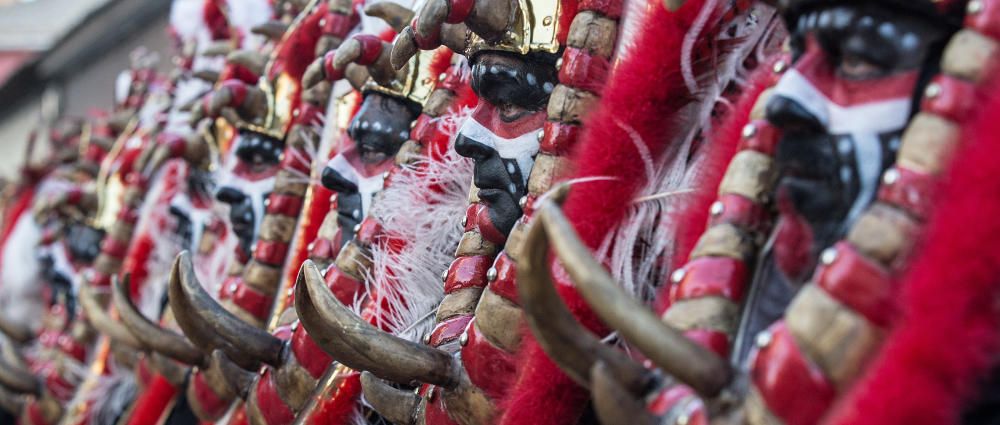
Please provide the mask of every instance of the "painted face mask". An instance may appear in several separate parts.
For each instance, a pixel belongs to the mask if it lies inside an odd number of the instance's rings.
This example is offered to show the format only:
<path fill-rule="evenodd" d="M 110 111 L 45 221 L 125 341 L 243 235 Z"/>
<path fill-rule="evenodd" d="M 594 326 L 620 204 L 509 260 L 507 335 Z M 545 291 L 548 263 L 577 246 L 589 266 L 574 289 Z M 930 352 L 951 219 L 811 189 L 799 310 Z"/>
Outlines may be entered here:
<path fill-rule="evenodd" d="M 281 154 L 283 150 L 283 144 L 264 135 L 245 131 L 240 134 L 231 158 L 226 163 L 230 165 L 223 173 L 215 193 L 216 199 L 230 206 L 229 216 L 233 231 L 238 236 L 240 248 L 244 254 L 250 254 L 250 248 L 255 240 L 265 209 L 265 201 L 274 186 Z"/>
<path fill-rule="evenodd" d="M 926 76 L 921 74 L 929 53 L 938 48 L 945 35 L 922 18 L 893 13 L 876 4 L 820 9 L 801 15 L 793 36 L 793 47 L 798 58 L 795 66 L 782 77 L 767 108 L 767 119 L 784 133 L 775 154 L 782 175 L 776 195 L 781 216 L 775 243 L 775 258 L 781 272 L 792 282 L 801 282 L 810 275 L 820 251 L 839 239 L 875 196 L 881 174 L 892 164 L 899 146 L 901 134 L 912 114 L 914 94 Z"/>
<path fill-rule="evenodd" d="M 474 180 L 480 200 L 488 207 L 490 220 L 497 231 L 506 236 L 523 213 L 518 201 L 527 193 L 527 180 L 539 149 L 538 134 L 546 119 L 543 109 L 554 86 L 555 76 L 551 67 L 523 60 L 514 60 L 504 55 L 488 53 L 478 57 L 473 67 L 472 85 L 480 100 L 471 117 L 463 123 L 455 143 L 455 149 L 460 155 L 474 159 Z"/>

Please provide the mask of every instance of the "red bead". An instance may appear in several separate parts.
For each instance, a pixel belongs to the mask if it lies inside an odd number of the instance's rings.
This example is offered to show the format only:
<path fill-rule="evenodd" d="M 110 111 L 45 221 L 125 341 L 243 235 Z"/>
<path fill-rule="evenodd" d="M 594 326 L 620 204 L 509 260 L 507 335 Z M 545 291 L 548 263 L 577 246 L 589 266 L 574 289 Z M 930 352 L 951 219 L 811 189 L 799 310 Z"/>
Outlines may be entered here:
<path fill-rule="evenodd" d="M 266 210 L 267 214 L 275 214 L 290 217 L 298 217 L 298 216 L 303 204 L 303 198 L 296 196 L 284 194 L 272 193 L 268 198 L 268 204 Z"/>
<path fill-rule="evenodd" d="M 554 121 L 546 121 L 543 128 L 544 135 L 540 143 L 540 152 L 559 155 L 567 153 L 574 146 L 579 134 L 579 126 L 575 124 L 565 123 Z"/>
<path fill-rule="evenodd" d="M 262 263 L 274 266 L 281 266 L 288 252 L 289 244 L 284 242 L 276 241 L 269 241 L 259 240 L 256 245 L 256 249 L 254 253 L 254 259 Z"/>
<path fill-rule="evenodd" d="M 815 282 L 835 299 L 851 308 L 878 326 L 887 326 L 894 312 L 892 299 L 895 293 L 889 272 L 876 262 L 864 257 L 849 242 L 843 241 L 835 244 L 837 255 L 830 265 L 821 265 L 817 268 Z"/>
<path fill-rule="evenodd" d="M 456 341 L 468 326 L 473 317 L 470 315 L 459 315 L 443 321 L 437 324 L 431 333 L 429 338 L 428 345 L 435 347 L 439 347 L 445 344 Z"/>
<path fill-rule="evenodd" d="M 513 355 L 497 347 L 490 342 L 478 331 L 474 321 L 467 329 L 467 344 L 461 348 L 461 358 L 472 384 L 485 391 L 487 395 L 495 399 L 501 399 L 509 390 L 516 375 L 517 364 L 516 359 Z"/>
<path fill-rule="evenodd" d="M 760 393 L 768 409 L 788 425 L 810 425 L 818 423 L 831 404 L 836 394 L 835 389 L 818 367 L 810 363 L 796 344 L 783 323 L 778 323 L 770 328 L 770 342 L 754 354 L 751 361 L 751 380 Z"/>
<path fill-rule="evenodd" d="M 562 57 L 563 62 L 559 70 L 559 82 L 573 88 L 580 89 L 600 95 L 610 69 L 610 64 L 607 59 L 593 55 L 586 51 L 571 47 L 567 47 Z"/>
<path fill-rule="evenodd" d="M 935 189 L 938 182 L 934 175 L 910 169 L 898 164 L 895 168 L 887 172 L 893 175 L 893 182 L 883 182 L 879 189 L 879 200 L 898 207 L 918 218 L 923 219 L 932 208 L 931 204 L 934 198 Z"/>
<path fill-rule="evenodd" d="M 232 293 L 232 302 L 237 306 L 256 318 L 266 320 L 269 314 L 273 300 L 272 296 L 264 294 L 241 282 L 242 283 L 236 284 L 236 291 Z"/>
<path fill-rule="evenodd" d="M 748 198 L 737 194 L 724 194 L 719 197 L 717 201 L 721 208 L 718 214 L 711 214 L 709 222 L 709 226 L 727 223 L 752 232 L 766 233 L 770 226 L 771 215 L 767 209 L 759 204 Z"/>
<path fill-rule="evenodd" d="M 519 298 L 516 283 L 516 265 L 506 252 L 501 252 L 497 257 L 493 265 L 493 269 L 497 272 L 497 278 L 489 283 L 489 289 L 496 294 L 519 306 Z"/>
<path fill-rule="evenodd" d="M 730 341 L 728 335 L 719 331 L 703 329 L 693 329 L 683 332 L 685 336 L 700 345 L 711 350 L 722 358 L 728 358 L 730 354 Z"/>
<path fill-rule="evenodd" d="M 765 120 L 757 120 L 749 124 L 753 127 L 745 127 L 741 140 L 738 146 L 738 150 L 754 150 L 770 156 L 774 155 L 776 146 L 780 139 L 781 131 Z M 745 131 L 751 128 L 753 129 L 752 134 Z"/>
<path fill-rule="evenodd" d="M 671 297 L 674 302 L 681 300 L 713 296 L 723 297 L 738 303 L 743 299 L 748 278 L 748 268 L 743 261 L 727 257 L 700 257 L 689 262 L 684 268 L 684 278 L 671 290 Z"/>
<path fill-rule="evenodd" d="M 452 263 L 447 271 L 444 286 L 444 290 L 446 294 L 468 288 L 485 288 L 487 284 L 486 274 L 493 260 L 490 256 L 479 255 L 475 256 L 465 256 L 456 258 Z"/>
<path fill-rule="evenodd" d="M 932 113 L 956 121 L 961 121 L 974 110 L 976 98 L 976 89 L 973 83 L 945 75 L 940 75 L 934 78 L 928 90 L 933 90 L 932 95 L 925 95 L 921 104 L 921 111 Z"/>

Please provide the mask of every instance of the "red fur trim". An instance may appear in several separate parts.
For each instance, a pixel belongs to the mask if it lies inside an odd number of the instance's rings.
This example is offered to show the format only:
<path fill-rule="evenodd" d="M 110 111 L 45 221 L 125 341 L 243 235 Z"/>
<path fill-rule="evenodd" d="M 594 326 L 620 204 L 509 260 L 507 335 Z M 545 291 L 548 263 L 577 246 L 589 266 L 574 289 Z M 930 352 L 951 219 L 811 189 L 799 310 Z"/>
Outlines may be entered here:
<path fill-rule="evenodd" d="M 675 13 L 666 12 L 659 0 L 649 0 L 651 12 L 642 26 L 632 54 L 625 57 L 606 87 L 600 104 L 586 122 L 586 129 L 574 158 L 575 177 L 610 176 L 616 180 L 591 182 L 575 185 L 564 207 L 567 216 L 574 224 L 582 240 L 592 248 L 597 247 L 611 230 L 624 216 L 637 190 L 644 184 L 645 178 L 640 154 L 632 142 L 629 133 L 621 124 L 625 123 L 643 140 L 652 158 L 659 158 L 667 153 L 679 110 L 691 101 L 680 72 L 681 54 L 678 48 L 705 2 L 689 1 Z M 516 383 L 501 404 L 500 424 L 573 424 L 582 413 L 587 397 L 584 391 L 559 370 L 542 351 L 529 333 L 525 338 L 518 358 L 522 359 Z M 560 286 L 559 290 L 571 312 L 589 329 L 604 333 L 604 329 L 577 293 L 568 286 Z"/>
<path fill-rule="evenodd" d="M 976 103 L 984 106 L 965 128 L 962 139 L 965 144 L 959 151 L 938 192 L 937 210 L 932 213 L 922 247 L 903 281 L 901 297 L 903 315 L 867 375 L 839 408 L 832 423 L 860 425 L 923 424 L 958 423 L 960 409 L 976 389 L 977 380 L 986 375 L 1000 346 L 1000 306 L 996 302 L 1000 293 L 1000 222 L 1000 170 L 994 162 L 1000 150 L 996 135 L 1000 130 L 1000 84 L 992 84 L 986 97 Z"/>

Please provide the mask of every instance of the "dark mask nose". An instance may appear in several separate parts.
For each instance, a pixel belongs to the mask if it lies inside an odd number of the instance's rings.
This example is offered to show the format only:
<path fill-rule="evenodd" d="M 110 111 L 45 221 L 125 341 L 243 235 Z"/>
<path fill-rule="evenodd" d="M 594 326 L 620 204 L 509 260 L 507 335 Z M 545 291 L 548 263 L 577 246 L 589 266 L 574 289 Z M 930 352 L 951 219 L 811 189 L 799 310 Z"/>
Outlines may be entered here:
<path fill-rule="evenodd" d="M 243 193 L 235 188 L 229 187 L 222 187 L 217 191 L 216 195 L 216 199 L 221 202 L 231 205 L 236 205 L 242 203 L 246 200 L 247 196 Z"/>
<path fill-rule="evenodd" d="M 476 161 L 482 161 L 496 154 L 496 150 L 482 143 L 459 134 L 455 143 L 455 151 L 464 157 L 470 158 Z"/>
<path fill-rule="evenodd" d="M 348 192 L 352 193 L 358 191 L 357 185 L 347 179 L 340 173 L 329 166 L 324 168 L 321 177 L 321 182 L 324 187 L 332 191 L 339 192 Z"/>
<path fill-rule="evenodd" d="M 766 116 L 768 121 L 775 126 L 787 131 L 823 131 L 823 125 L 816 116 L 811 113 L 802 105 L 797 101 L 785 96 L 775 95 L 768 102 L 766 109 Z"/>

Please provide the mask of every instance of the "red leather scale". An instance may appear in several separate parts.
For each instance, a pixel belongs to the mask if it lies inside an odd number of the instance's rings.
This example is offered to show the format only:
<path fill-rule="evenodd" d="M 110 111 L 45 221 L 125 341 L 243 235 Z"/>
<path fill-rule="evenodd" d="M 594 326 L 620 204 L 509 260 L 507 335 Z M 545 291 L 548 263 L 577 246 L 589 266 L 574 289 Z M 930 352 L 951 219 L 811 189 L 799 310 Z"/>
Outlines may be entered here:
<path fill-rule="evenodd" d="M 431 387 L 430 392 L 425 396 L 430 398 L 427 403 L 424 416 L 425 420 L 423 423 L 437 425 L 458 425 L 458 423 L 451 419 L 448 415 L 444 405 L 443 398 L 440 393 L 442 390 L 438 387 Z"/>
<path fill-rule="evenodd" d="M 495 346 L 482 335 L 473 321 L 467 330 L 468 342 L 461 350 L 461 358 L 472 384 L 484 390 L 488 396 L 494 399 L 501 399 L 513 384 L 513 379 L 517 376 L 516 372 L 517 366 L 516 357 Z"/>
<path fill-rule="evenodd" d="M 654 415 L 661 416 L 667 414 L 671 408 L 675 407 L 679 403 L 690 397 L 696 396 L 694 392 L 690 387 L 683 385 L 671 385 L 671 386 L 661 389 L 647 405 L 647 410 Z"/>
<path fill-rule="evenodd" d="M 493 263 L 493 267 L 497 273 L 497 278 L 489 283 L 489 289 L 496 294 L 519 306 L 519 298 L 516 283 L 516 265 L 506 252 L 501 252 Z"/>
<path fill-rule="evenodd" d="M 449 8 L 449 13 L 444 21 L 450 24 L 457 24 L 463 22 L 470 14 L 474 4 L 474 0 L 448 0 Z"/>
<path fill-rule="evenodd" d="M 335 50 L 330 52 L 326 53 L 323 59 L 323 68 L 325 76 L 325 80 L 329 82 L 335 82 L 343 78 L 343 71 L 337 69 L 333 67 L 335 56 Z"/>
<path fill-rule="evenodd" d="M 965 18 L 965 26 L 978 31 L 993 38 L 1000 38 L 1000 4 L 993 1 L 980 1 L 980 9 L 978 13 L 968 13 Z"/>
<path fill-rule="evenodd" d="M 253 316 L 259 319 L 266 320 L 269 314 L 273 297 L 259 292 L 243 282 L 236 285 L 236 289 L 231 295 L 233 303 Z"/>
<path fill-rule="evenodd" d="M 431 333 L 428 343 L 429 346 L 437 347 L 455 340 L 462 334 L 472 319 L 472 315 L 459 315 L 445 320 L 437 324 Z"/>
<path fill-rule="evenodd" d="M 462 289 L 471 288 L 485 288 L 487 284 L 486 273 L 492 263 L 492 257 L 483 255 L 465 256 L 457 257 L 452 263 L 447 271 L 444 286 L 445 293 L 448 294 Z"/>
<path fill-rule="evenodd" d="M 554 121 L 545 121 L 543 128 L 544 135 L 540 143 L 540 151 L 546 153 L 559 155 L 568 153 L 575 143 L 578 138 L 580 130 L 579 126 L 573 124 Z"/>
<path fill-rule="evenodd" d="M 757 120 L 749 124 L 755 127 L 755 132 L 753 136 L 742 138 L 738 146 L 739 151 L 750 149 L 770 156 L 774 155 L 775 149 L 780 139 L 781 132 L 766 120 Z"/>
<path fill-rule="evenodd" d="M 684 332 L 685 336 L 700 345 L 711 350 L 723 358 L 729 358 L 731 347 L 729 337 L 725 333 L 717 331 L 704 329 L 694 329 Z"/>
<path fill-rule="evenodd" d="M 686 299 L 691 299 L 712 296 L 721 296 L 738 303 L 742 300 L 745 294 L 749 271 L 747 266 L 743 261 L 727 257 L 700 257 L 689 262 L 684 268 L 684 277 L 680 283 L 671 288 L 671 298 L 673 302 Z"/>
<path fill-rule="evenodd" d="M 343 272 L 332 264 L 327 270 L 324 280 L 328 287 L 336 298 L 342 303 L 347 304 L 352 302 L 355 296 L 362 288 L 361 283 Z"/>
<path fill-rule="evenodd" d="M 268 424 L 276 425 L 279 424 L 290 424 L 294 419 L 294 413 L 281 399 L 275 386 L 271 368 L 267 368 L 264 373 L 257 382 L 256 393 L 259 411 L 261 412 Z"/>
<path fill-rule="evenodd" d="M 376 36 L 367 34 L 354 35 L 354 39 L 358 41 L 361 45 L 361 53 L 355 62 L 360 65 L 368 66 L 375 63 L 383 49 L 382 40 Z"/>
<path fill-rule="evenodd" d="M 937 183 L 935 176 L 922 172 L 913 170 L 897 164 L 896 170 L 898 178 L 891 184 L 884 183 L 880 185 L 878 197 L 882 201 L 900 208 L 918 218 L 925 219 L 925 213 L 931 210 L 931 204 Z"/>
<path fill-rule="evenodd" d="M 357 24 L 359 20 L 359 16 L 355 13 L 347 15 L 336 13 L 328 13 L 321 22 L 321 30 L 324 35 L 330 35 L 340 37 L 342 37 L 350 32 Z"/>
<path fill-rule="evenodd" d="M 205 380 L 203 372 L 199 371 L 192 374 L 190 389 L 194 394 L 194 400 L 191 401 L 196 403 L 211 417 L 221 417 L 229 407 L 230 400 L 224 400 L 212 390 Z"/>
<path fill-rule="evenodd" d="M 290 344 L 291 350 L 299 364 L 315 379 L 319 379 L 330 365 L 333 359 L 315 343 L 305 330 L 303 326 L 298 326 L 292 335 Z"/>
<path fill-rule="evenodd" d="M 262 263 L 274 266 L 281 266 L 289 250 L 289 246 L 288 242 L 258 240 L 254 254 L 254 259 Z"/>
<path fill-rule="evenodd" d="M 835 299 L 859 313 L 874 324 L 884 327 L 888 325 L 891 317 L 895 316 L 892 302 L 895 291 L 889 273 L 882 266 L 859 253 L 849 242 L 841 241 L 834 246 L 837 251 L 836 259 L 829 265 L 820 265 L 817 269 L 815 282 Z"/>
<path fill-rule="evenodd" d="M 266 209 L 266 213 L 271 214 L 276 214 L 289 217 L 296 217 L 298 216 L 303 204 L 303 199 L 300 197 L 285 194 L 273 193 L 268 198 L 268 204 Z"/>
<path fill-rule="evenodd" d="M 753 385 L 757 388 L 770 411 L 783 420 L 786 425 L 811 425 L 816 424 L 829 407 L 836 396 L 836 391 L 819 368 L 809 362 L 796 344 L 783 323 L 779 323 L 770 328 L 771 342 L 751 356 L 751 377 Z"/>
<path fill-rule="evenodd" d="M 976 98 L 974 84 L 946 75 L 938 75 L 933 79 L 932 83 L 937 85 L 940 89 L 936 96 L 924 96 L 921 105 L 921 111 L 938 115 L 956 121 L 962 121 L 974 110 Z"/>
<path fill-rule="evenodd" d="M 361 223 L 361 227 L 355 236 L 356 241 L 365 246 L 369 246 L 377 242 L 383 234 L 383 228 L 380 222 L 373 217 L 369 216 L 364 219 Z"/>
<path fill-rule="evenodd" d="M 712 226 L 724 223 L 732 224 L 751 232 L 766 233 L 770 227 L 771 215 L 766 208 L 756 203 L 752 200 L 741 195 L 733 194 L 723 194 L 716 199 L 723 206 L 721 214 L 710 216 L 709 225 Z"/>
<path fill-rule="evenodd" d="M 561 84 L 600 95 L 610 69 L 610 63 L 604 58 L 592 55 L 586 51 L 571 47 L 567 47 L 562 57 L 563 62 L 559 70 L 559 80 Z"/>

